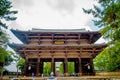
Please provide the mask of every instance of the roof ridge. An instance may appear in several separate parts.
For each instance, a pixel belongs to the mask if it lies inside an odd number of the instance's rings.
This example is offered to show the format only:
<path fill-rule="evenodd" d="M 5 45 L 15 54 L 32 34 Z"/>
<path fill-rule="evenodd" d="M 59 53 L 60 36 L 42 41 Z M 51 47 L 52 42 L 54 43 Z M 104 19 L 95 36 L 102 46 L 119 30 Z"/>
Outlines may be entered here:
<path fill-rule="evenodd" d="M 86 32 L 86 29 L 85 28 L 77 29 L 44 29 L 36 28 L 32 28 L 32 30 L 85 30 Z"/>

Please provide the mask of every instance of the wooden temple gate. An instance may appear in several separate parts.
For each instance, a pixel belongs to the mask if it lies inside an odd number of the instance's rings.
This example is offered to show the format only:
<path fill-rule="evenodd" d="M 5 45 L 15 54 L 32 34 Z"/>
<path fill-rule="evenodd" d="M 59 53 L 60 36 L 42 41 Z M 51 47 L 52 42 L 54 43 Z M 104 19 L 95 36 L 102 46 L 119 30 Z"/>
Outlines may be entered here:
<path fill-rule="evenodd" d="M 83 30 L 63 30 L 45 29 L 39 30 L 23 31 L 15 30 L 11 30 L 14 34 L 17 37 L 25 44 L 10 44 L 10 45 L 15 51 L 19 52 L 20 56 L 21 56 L 26 59 L 26 64 L 24 70 L 25 75 L 31 75 L 32 71 L 33 72 L 38 76 L 42 74 L 43 72 L 43 68 L 44 62 L 51 62 L 51 72 L 56 73 L 55 70 L 55 62 L 59 62 L 57 61 L 63 62 L 64 66 L 64 75 L 67 76 L 68 76 L 68 62 L 74 62 L 75 66 L 75 74 L 76 72 L 77 76 L 86 75 L 94 75 L 94 71 L 93 58 L 95 58 L 106 46 L 106 44 L 94 44 L 94 42 L 98 40 L 101 36 L 100 33 L 99 33 L 95 31 L 91 32 Z"/>

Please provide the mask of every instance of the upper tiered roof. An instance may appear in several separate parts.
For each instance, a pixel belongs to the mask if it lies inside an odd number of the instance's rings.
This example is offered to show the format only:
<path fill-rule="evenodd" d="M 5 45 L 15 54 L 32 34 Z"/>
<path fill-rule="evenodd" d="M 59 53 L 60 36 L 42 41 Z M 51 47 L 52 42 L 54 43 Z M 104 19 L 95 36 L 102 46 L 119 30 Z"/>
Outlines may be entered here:
<path fill-rule="evenodd" d="M 97 31 L 87 31 L 84 29 L 34 29 L 26 31 L 16 30 L 11 29 L 12 33 L 20 40 L 24 43 L 26 44 L 28 39 L 26 38 L 30 36 L 33 37 L 39 37 L 44 35 L 53 36 L 57 34 L 57 35 L 62 34 L 67 35 L 71 35 L 72 34 L 80 36 L 80 40 L 81 38 L 84 39 L 91 40 L 91 43 L 93 43 L 97 41 L 101 36 L 101 34 Z"/>

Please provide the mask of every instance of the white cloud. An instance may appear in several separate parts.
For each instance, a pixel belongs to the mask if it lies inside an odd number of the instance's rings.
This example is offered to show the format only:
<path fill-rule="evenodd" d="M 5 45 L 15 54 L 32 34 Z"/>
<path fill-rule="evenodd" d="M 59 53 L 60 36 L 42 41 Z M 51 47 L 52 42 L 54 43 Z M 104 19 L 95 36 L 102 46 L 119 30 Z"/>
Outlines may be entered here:
<path fill-rule="evenodd" d="M 14 5 L 14 8 L 18 9 L 18 15 L 17 13 L 18 19 L 16 21 L 17 24 L 22 25 L 17 29 L 21 29 L 22 26 L 22 29 L 29 29 L 34 27 L 35 28 L 45 28 L 49 29 L 47 28 L 64 29 L 64 28 L 66 29 L 70 28 L 73 29 L 82 28 L 86 26 L 90 27 L 89 26 L 88 24 L 87 26 L 88 20 L 90 20 L 92 18 L 91 16 L 84 13 L 82 9 L 83 8 L 88 8 L 92 7 L 93 3 L 94 5 L 94 0 L 82 0 L 84 1 L 78 0 L 12 0 Z"/>
<path fill-rule="evenodd" d="M 76 7 L 75 2 L 74 0 L 46 0 L 49 6 L 53 8 L 54 9 L 55 9 L 60 12 L 63 12 L 68 13 L 68 14 L 73 12 L 75 8 Z"/>

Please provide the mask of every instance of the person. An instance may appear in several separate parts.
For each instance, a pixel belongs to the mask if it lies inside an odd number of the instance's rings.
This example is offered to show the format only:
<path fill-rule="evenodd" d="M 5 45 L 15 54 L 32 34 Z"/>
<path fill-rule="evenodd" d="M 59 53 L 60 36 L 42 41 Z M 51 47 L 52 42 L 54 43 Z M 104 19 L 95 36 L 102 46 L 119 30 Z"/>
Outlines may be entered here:
<path fill-rule="evenodd" d="M 60 75 L 59 71 L 56 71 L 56 77 L 59 77 Z"/>
<path fill-rule="evenodd" d="M 56 76 L 55 78 L 54 76 L 54 72 L 51 72 L 50 74 L 51 78 L 50 76 L 47 80 L 57 80 Z"/>
<path fill-rule="evenodd" d="M 50 75 L 51 75 L 52 78 L 54 75 L 54 73 L 52 71 Z"/>
<path fill-rule="evenodd" d="M 90 70 L 90 65 L 87 65 L 88 70 Z"/>
<path fill-rule="evenodd" d="M 34 78 L 34 72 L 32 72 L 32 80 L 36 80 Z"/>
<path fill-rule="evenodd" d="M 90 63 L 88 63 L 85 65 L 87 70 L 87 74 L 90 75 L 91 68 Z"/>
<path fill-rule="evenodd" d="M 43 73 L 42 72 L 41 77 L 43 77 Z"/>
<path fill-rule="evenodd" d="M 87 67 L 88 71 L 88 75 L 90 75 L 90 64 L 88 64 Z"/>

